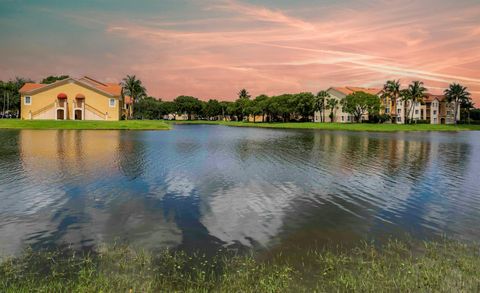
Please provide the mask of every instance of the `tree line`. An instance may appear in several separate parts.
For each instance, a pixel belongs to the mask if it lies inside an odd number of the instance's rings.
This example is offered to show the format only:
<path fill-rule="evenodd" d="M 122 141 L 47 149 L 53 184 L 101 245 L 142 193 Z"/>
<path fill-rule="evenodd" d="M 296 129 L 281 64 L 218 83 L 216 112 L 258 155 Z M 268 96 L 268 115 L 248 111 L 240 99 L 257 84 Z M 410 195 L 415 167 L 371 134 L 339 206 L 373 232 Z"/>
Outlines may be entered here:
<path fill-rule="evenodd" d="M 390 80 L 385 83 L 380 97 L 372 94 L 361 92 L 355 92 L 340 100 L 333 98 L 325 89 L 315 94 L 307 92 L 269 96 L 263 94 L 253 98 L 246 89 L 239 90 L 236 101 L 222 101 L 215 99 L 204 101 L 192 96 L 179 96 L 172 101 L 165 101 L 149 96 L 145 87 L 135 75 L 127 75 L 121 82 L 125 95 L 131 96 L 133 101 L 125 119 L 163 119 L 165 115 L 171 114 L 175 120 L 177 115 L 187 115 L 187 119 L 197 119 L 218 120 L 227 117 L 232 120 L 242 121 L 249 117 L 253 118 L 254 122 L 271 122 L 312 121 L 315 112 L 320 112 L 320 121 L 327 122 L 327 117 L 334 121 L 340 106 L 344 112 L 351 114 L 356 122 L 361 122 L 363 116 L 368 113 L 370 121 L 383 122 L 395 118 L 389 113 L 380 115 L 382 104 L 389 98 L 395 106 L 398 100 L 407 102 L 405 117 L 410 117 L 415 110 L 417 103 L 422 103 L 427 91 L 422 81 L 415 81 L 402 90 L 399 80 Z M 30 78 L 17 78 L 7 81 L 0 81 L 0 90 L 2 117 L 7 113 L 18 113 L 20 108 L 20 98 L 19 89 L 27 82 L 33 82 Z M 455 122 L 459 107 L 463 116 L 476 118 L 477 114 L 467 88 L 454 82 L 444 91 L 447 101 L 453 103 L 455 108 Z M 59 76 L 48 76 L 40 82 L 46 84 L 68 78 L 68 74 Z M 395 113 L 395 109 L 390 109 L 391 113 Z"/>
<path fill-rule="evenodd" d="M 406 119 L 405 123 L 413 123 L 412 116 L 418 103 L 423 103 L 427 92 L 422 81 L 414 81 L 402 90 L 399 80 L 391 80 L 386 82 L 380 96 L 358 91 L 348 95 L 341 100 L 331 97 L 327 91 L 323 90 L 315 94 L 308 92 L 304 92 L 293 94 L 284 94 L 275 96 L 259 95 L 253 99 L 246 89 L 242 89 L 238 94 L 238 98 L 233 102 L 221 101 L 214 99 L 203 101 L 191 96 L 180 96 L 171 101 L 164 101 L 150 97 L 145 94 L 138 99 L 134 99 L 136 103 L 136 109 L 133 118 L 140 119 L 161 119 L 164 115 L 173 114 L 173 120 L 177 114 L 187 114 L 190 121 L 192 118 L 212 120 L 222 119 L 227 116 L 233 120 L 243 121 L 247 117 L 252 117 L 254 122 L 269 122 L 312 121 L 315 112 L 320 112 L 320 122 L 326 122 L 327 112 L 331 122 L 335 120 L 339 106 L 345 112 L 351 114 L 355 122 L 362 122 L 363 117 L 368 114 L 370 122 L 382 123 L 390 120 L 395 123 L 396 105 L 398 101 L 403 101 L 405 105 L 404 110 Z M 470 120 L 471 113 L 477 113 L 467 88 L 454 82 L 444 92 L 447 102 L 454 104 L 454 121 L 457 121 L 457 114 L 459 107 L 464 118 Z M 392 101 L 393 107 L 389 113 L 381 114 L 382 104 L 386 105 L 387 97 Z"/>

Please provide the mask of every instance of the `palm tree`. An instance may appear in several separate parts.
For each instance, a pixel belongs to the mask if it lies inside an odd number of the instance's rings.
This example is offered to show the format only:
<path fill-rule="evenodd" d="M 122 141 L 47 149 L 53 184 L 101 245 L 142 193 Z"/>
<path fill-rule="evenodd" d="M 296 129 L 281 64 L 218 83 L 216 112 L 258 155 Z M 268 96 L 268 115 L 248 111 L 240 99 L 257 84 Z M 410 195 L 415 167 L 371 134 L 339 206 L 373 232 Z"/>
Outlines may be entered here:
<path fill-rule="evenodd" d="M 331 98 L 327 100 L 327 108 L 331 109 L 330 118 L 331 118 L 331 122 L 334 122 L 336 114 L 336 109 L 339 102 L 338 100 L 334 98 Z"/>
<path fill-rule="evenodd" d="M 423 87 L 424 83 L 420 81 L 413 81 L 409 86 L 407 90 L 402 93 L 404 93 L 403 95 L 404 101 L 408 101 L 410 102 L 410 106 L 407 113 L 406 120 L 410 122 L 410 118 L 413 113 L 414 113 L 415 107 L 418 102 L 423 102 L 423 99 L 427 91 L 427 90 L 424 86 Z"/>
<path fill-rule="evenodd" d="M 471 95 L 467 90 L 467 88 L 462 86 L 462 85 L 455 83 L 451 84 L 450 84 L 449 88 L 444 91 L 446 98 L 449 103 L 454 103 L 454 123 L 457 124 L 457 116 L 458 108 L 460 104 L 468 102 L 470 99 L 470 95 Z"/>
<path fill-rule="evenodd" d="M 461 103 L 460 108 L 462 108 L 466 110 L 467 114 L 466 118 L 465 118 L 469 125 L 470 123 L 470 116 L 471 110 L 475 108 L 474 104 L 471 100 L 470 97 L 468 100 Z"/>
<path fill-rule="evenodd" d="M 320 111 L 320 118 L 321 122 L 325 122 L 325 113 L 326 103 L 326 99 L 330 98 L 330 94 L 327 91 L 323 90 L 318 92 L 315 98 L 314 107 L 316 111 Z"/>
<path fill-rule="evenodd" d="M 390 114 L 391 112 L 395 118 L 396 114 L 396 110 L 397 100 L 399 99 L 401 91 L 400 89 L 401 85 L 399 80 L 390 80 L 385 83 L 385 84 L 383 88 L 384 94 L 390 98 L 391 102 L 393 105 L 390 110 Z M 396 122 L 396 119 L 393 120 Z"/>
<path fill-rule="evenodd" d="M 138 100 L 146 96 L 146 90 L 141 81 L 137 79 L 135 75 L 127 75 L 122 81 L 122 85 L 125 94 L 130 96 L 131 98 L 132 103 L 130 106 L 128 115 L 130 119 L 131 117 L 132 119 L 134 105 Z"/>

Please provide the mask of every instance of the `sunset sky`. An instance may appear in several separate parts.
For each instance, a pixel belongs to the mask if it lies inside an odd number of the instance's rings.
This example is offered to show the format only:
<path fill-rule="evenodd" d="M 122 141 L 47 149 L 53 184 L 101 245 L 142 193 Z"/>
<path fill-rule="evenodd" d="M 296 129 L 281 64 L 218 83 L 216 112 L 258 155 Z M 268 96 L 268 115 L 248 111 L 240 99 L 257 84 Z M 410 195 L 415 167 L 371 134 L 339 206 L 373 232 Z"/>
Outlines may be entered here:
<path fill-rule="evenodd" d="M 423 80 L 433 93 L 441 92 L 451 82 L 459 82 L 469 88 L 478 107 L 480 103 L 480 2 L 476 0 L 341 0 L 337 1 L 289 0 L 238 1 L 234 0 L 195 0 L 121 1 L 117 0 L 49 1 L 26 1 L 0 0 L 0 80 L 21 76 L 38 80 L 48 75 L 68 74 L 75 77 L 87 75 L 103 81 L 116 82 L 127 74 L 134 74 L 144 82 L 150 95 L 167 100 L 182 94 L 195 96 L 204 100 L 211 98 L 233 100 L 240 89 L 246 87 L 253 96 L 264 93 L 270 95 L 306 91 L 316 92 L 331 86 L 358 86 L 379 87 L 388 79 L 401 79 L 403 86 L 412 80 Z"/>

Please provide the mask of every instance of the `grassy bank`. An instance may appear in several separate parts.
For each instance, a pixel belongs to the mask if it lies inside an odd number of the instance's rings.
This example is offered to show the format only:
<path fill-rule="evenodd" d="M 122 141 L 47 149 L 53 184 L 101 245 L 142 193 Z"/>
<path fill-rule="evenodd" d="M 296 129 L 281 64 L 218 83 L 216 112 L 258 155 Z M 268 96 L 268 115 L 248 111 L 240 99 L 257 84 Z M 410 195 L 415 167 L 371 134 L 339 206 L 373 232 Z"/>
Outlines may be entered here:
<path fill-rule="evenodd" d="M 260 260 L 247 256 L 220 256 L 208 259 L 199 255 L 189 255 L 165 251 L 154 254 L 132 250 L 127 247 L 112 247 L 100 249 L 98 253 L 86 255 L 79 254 L 72 251 L 54 252 L 36 252 L 28 251 L 19 257 L 4 260 L 0 266 L 0 292 L 7 292 L 189 292 L 310 292 L 314 290 L 322 292 L 366 291 L 371 292 L 477 292 L 480 288 L 480 262 L 479 247 L 450 242 L 427 242 L 415 250 L 407 243 L 393 241 L 382 247 L 378 248 L 372 245 L 360 245 L 353 249 L 343 250 L 336 248 L 309 252 L 293 261 L 279 255 Z"/>
<path fill-rule="evenodd" d="M 358 123 L 320 123 L 306 122 L 284 123 L 260 123 L 244 122 L 222 121 L 170 121 L 167 123 L 180 124 L 213 124 L 230 126 L 245 127 L 281 128 L 282 129 L 309 129 L 332 130 L 359 131 L 389 132 L 404 131 L 458 131 L 475 130 L 480 131 L 480 125 L 443 125 L 421 124 L 402 125 L 398 124 L 380 124 Z"/>
<path fill-rule="evenodd" d="M 28 120 L 6 119 L 0 119 L 0 129 L 57 129 L 98 130 L 166 130 L 170 129 L 169 124 L 156 120 L 140 120 L 118 121 L 73 121 L 69 120 L 65 121 L 47 120 L 33 120 L 35 121 Z"/>

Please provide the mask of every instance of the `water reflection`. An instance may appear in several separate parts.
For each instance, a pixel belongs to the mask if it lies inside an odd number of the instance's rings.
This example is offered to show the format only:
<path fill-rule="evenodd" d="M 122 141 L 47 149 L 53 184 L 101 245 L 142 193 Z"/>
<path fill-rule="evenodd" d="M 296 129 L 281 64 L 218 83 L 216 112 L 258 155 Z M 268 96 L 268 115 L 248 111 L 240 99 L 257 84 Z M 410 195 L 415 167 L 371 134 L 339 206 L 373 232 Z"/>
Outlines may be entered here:
<path fill-rule="evenodd" d="M 289 245 L 308 245 L 329 240 L 345 242 L 367 237 L 375 238 L 408 233 L 418 238 L 429 238 L 445 234 L 472 240 L 480 240 L 480 231 L 475 227 L 480 219 L 480 133 L 360 133 L 234 128 L 196 125 L 192 126 L 177 126 L 175 130 L 167 132 L 91 131 L 0 131 L 0 236 L 0 251 L 6 254 L 16 253 L 26 244 L 38 247 L 70 243 L 80 247 L 91 247 L 103 242 L 122 241 L 145 248 L 175 247 L 188 250 L 215 249 L 221 246 L 267 249 Z"/>

